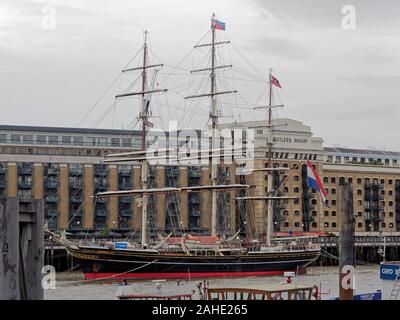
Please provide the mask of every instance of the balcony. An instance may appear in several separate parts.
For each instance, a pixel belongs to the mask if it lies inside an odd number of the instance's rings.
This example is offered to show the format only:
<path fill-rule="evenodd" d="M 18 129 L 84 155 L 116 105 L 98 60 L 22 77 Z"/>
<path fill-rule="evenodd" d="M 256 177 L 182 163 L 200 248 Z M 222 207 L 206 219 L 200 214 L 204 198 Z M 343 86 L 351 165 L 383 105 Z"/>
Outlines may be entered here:
<path fill-rule="evenodd" d="M 120 190 L 128 190 L 132 188 L 132 183 L 130 182 L 120 182 L 118 186 Z"/>
<path fill-rule="evenodd" d="M 384 211 L 384 207 L 375 203 L 374 203 L 367 205 L 366 203 L 365 207 L 365 211 L 372 212 L 377 212 Z"/>
<path fill-rule="evenodd" d="M 108 215 L 108 211 L 104 209 L 99 209 L 95 210 L 94 214 L 95 216 L 106 217 Z"/>
<path fill-rule="evenodd" d="M 100 177 L 107 176 L 108 171 L 107 166 L 103 165 L 98 165 L 96 166 L 95 167 L 94 172 L 94 176 Z"/>
<path fill-rule="evenodd" d="M 379 183 L 372 183 L 372 185 L 371 185 L 373 189 L 383 189 L 383 184 Z"/>
<path fill-rule="evenodd" d="M 76 211 L 70 209 L 69 219 L 70 219 L 74 216 L 75 217 L 81 217 L 83 216 L 83 212 L 82 210 Z"/>
<path fill-rule="evenodd" d="M 97 197 L 95 201 L 97 204 L 107 204 L 107 199 L 103 197 Z"/>
<path fill-rule="evenodd" d="M 32 185 L 32 181 L 20 181 L 22 182 L 18 182 L 18 188 L 21 189 L 31 189 Z"/>
<path fill-rule="evenodd" d="M 18 174 L 21 175 L 32 175 L 32 167 L 28 166 L 20 166 L 22 167 L 18 167 Z"/>
<path fill-rule="evenodd" d="M 74 196 L 70 197 L 70 202 L 75 203 L 81 203 L 83 201 L 83 197 L 81 196 Z"/>
<path fill-rule="evenodd" d="M 199 197 L 190 197 L 189 199 L 189 203 L 192 204 L 200 204 L 201 202 L 201 198 Z"/>
<path fill-rule="evenodd" d="M 70 181 L 69 183 L 69 187 L 75 189 L 81 189 L 83 186 L 83 181 Z"/>
<path fill-rule="evenodd" d="M 180 173 L 180 168 L 178 167 L 166 167 L 165 170 L 165 176 L 168 177 L 179 177 Z"/>
<path fill-rule="evenodd" d="M 58 200 L 58 196 L 50 195 L 49 196 L 45 196 L 45 201 L 51 203 L 53 203 L 58 202 L 59 198 Z"/>
<path fill-rule="evenodd" d="M 44 214 L 48 217 L 53 218 L 58 216 L 58 211 L 56 210 L 46 210 L 48 211 Z"/>
<path fill-rule="evenodd" d="M 188 171 L 188 177 L 191 178 L 200 178 L 202 176 L 202 172 L 201 168 L 197 168 L 198 167 L 194 168 L 189 168 Z"/>
<path fill-rule="evenodd" d="M 365 194 L 365 201 L 380 201 L 384 200 L 384 195 L 372 194 Z"/>
<path fill-rule="evenodd" d="M 58 188 L 59 184 L 57 180 L 48 180 L 46 181 L 45 182 L 45 188 L 51 189 Z"/>
<path fill-rule="evenodd" d="M 132 174 L 132 168 L 119 168 L 118 171 L 118 175 L 121 176 L 131 176 Z"/>
<path fill-rule="evenodd" d="M 57 168 L 52 167 L 48 167 L 47 169 L 46 167 L 46 173 L 48 176 L 51 175 L 58 175 L 59 173 L 59 169 Z"/>
<path fill-rule="evenodd" d="M 79 176 L 83 175 L 83 168 L 75 168 L 71 167 L 73 168 L 69 168 L 69 175 L 72 176 Z"/>
<path fill-rule="evenodd" d="M 108 191 L 108 186 L 106 185 L 98 185 L 96 186 L 95 184 L 94 189 L 94 193 L 96 193 Z"/>
<path fill-rule="evenodd" d="M 18 195 L 18 198 L 20 202 L 31 202 L 33 199 L 32 195 Z"/>
<path fill-rule="evenodd" d="M 125 217 L 131 217 L 132 215 L 132 211 L 127 209 L 122 210 L 120 212 L 120 216 Z"/>
<path fill-rule="evenodd" d="M 118 199 L 118 203 L 119 207 L 124 206 L 122 205 L 128 204 L 132 202 L 132 198 L 130 197 L 121 197 Z"/>
<path fill-rule="evenodd" d="M 189 210 L 189 216 L 192 217 L 200 217 L 201 213 L 200 210 Z"/>

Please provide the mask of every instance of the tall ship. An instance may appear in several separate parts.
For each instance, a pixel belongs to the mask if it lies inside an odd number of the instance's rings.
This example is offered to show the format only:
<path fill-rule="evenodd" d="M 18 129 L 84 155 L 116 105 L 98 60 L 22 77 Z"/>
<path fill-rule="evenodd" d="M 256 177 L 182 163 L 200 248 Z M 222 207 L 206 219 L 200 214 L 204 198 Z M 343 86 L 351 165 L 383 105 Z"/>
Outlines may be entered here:
<path fill-rule="evenodd" d="M 140 241 L 108 241 L 101 244 L 80 244 L 68 239 L 65 232 L 61 234 L 51 231 L 45 225 L 45 233 L 54 241 L 64 246 L 79 265 L 86 279 L 129 278 L 143 279 L 170 278 L 273 275 L 282 274 L 288 271 L 302 271 L 320 256 L 320 248 L 306 237 L 273 238 L 273 211 L 276 204 L 293 199 L 282 194 L 281 187 L 273 188 L 274 171 L 290 170 L 273 166 L 273 132 L 272 109 L 280 106 L 272 105 L 272 88 L 281 86 L 270 70 L 268 83 L 269 97 L 266 105 L 262 106 L 267 113 L 266 125 L 268 133 L 267 148 L 267 167 L 256 170 L 265 172 L 267 183 L 265 194 L 261 196 L 251 196 L 248 191 L 253 187 L 247 183 L 245 178 L 234 184 L 221 184 L 218 180 L 218 159 L 224 156 L 234 156 L 238 152 L 235 148 L 222 149 L 218 140 L 219 116 L 216 96 L 228 95 L 237 91 L 219 91 L 216 84 L 217 70 L 231 67 L 231 65 L 217 65 L 217 47 L 230 41 L 216 41 L 216 31 L 225 29 L 224 23 L 218 21 L 213 13 L 211 20 L 211 42 L 198 44 L 197 47 L 210 47 L 210 65 L 192 72 L 209 72 L 210 90 L 206 93 L 187 96 L 185 99 L 209 98 L 209 121 L 211 133 L 209 149 L 190 153 L 186 158 L 208 159 L 211 170 L 211 185 L 153 188 L 148 184 L 149 160 L 160 158 L 167 159 L 170 163 L 176 161 L 179 166 L 179 151 L 170 148 L 150 151 L 146 140 L 149 130 L 153 125 L 149 120 L 151 95 L 167 91 L 154 87 L 155 80 L 148 81 L 148 70 L 162 66 L 161 64 L 149 64 L 148 56 L 147 31 L 144 36 L 142 65 L 125 71 L 141 71 L 141 87 L 139 91 L 117 95 L 116 99 L 131 96 L 140 97 L 141 106 L 138 118 L 141 125 L 141 151 L 107 155 L 103 163 L 132 163 L 141 164 L 141 189 L 101 192 L 93 195 L 96 199 L 101 198 L 136 196 L 140 197 L 141 217 L 141 234 Z M 156 195 L 167 195 L 185 193 L 200 193 L 211 192 L 211 229 L 209 235 L 173 234 L 161 235 L 155 240 L 151 240 L 148 234 L 148 214 L 149 198 Z M 229 237 L 222 237 L 217 232 L 217 204 L 218 192 L 234 191 L 236 195 L 231 201 L 251 202 L 256 201 L 264 201 L 267 206 L 265 236 L 252 238 L 249 234 L 242 235 L 247 230 L 239 230 Z"/>

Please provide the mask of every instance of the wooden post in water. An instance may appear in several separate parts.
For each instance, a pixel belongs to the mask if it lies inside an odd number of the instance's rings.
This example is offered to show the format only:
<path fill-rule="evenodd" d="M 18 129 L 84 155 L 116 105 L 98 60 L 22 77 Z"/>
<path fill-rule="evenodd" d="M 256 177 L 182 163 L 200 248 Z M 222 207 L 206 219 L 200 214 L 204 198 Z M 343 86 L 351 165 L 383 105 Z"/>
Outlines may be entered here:
<path fill-rule="evenodd" d="M 340 223 L 339 250 L 339 300 L 353 300 L 353 295 L 355 275 L 354 250 L 354 219 L 353 196 L 352 184 L 347 183 L 340 183 L 339 188 L 339 205 Z"/>
<path fill-rule="evenodd" d="M 4 199 L 0 201 L 0 300 L 39 300 L 43 299 L 42 272 L 44 253 L 43 212 L 43 200 L 33 200 L 26 204 L 24 208 L 20 207 L 19 198 L 14 197 Z"/>
<path fill-rule="evenodd" d="M 17 198 L 8 198 L 0 202 L 0 300 L 18 300 L 20 297 L 20 286 L 18 274 L 19 274 L 19 238 L 18 207 L 18 202 Z"/>

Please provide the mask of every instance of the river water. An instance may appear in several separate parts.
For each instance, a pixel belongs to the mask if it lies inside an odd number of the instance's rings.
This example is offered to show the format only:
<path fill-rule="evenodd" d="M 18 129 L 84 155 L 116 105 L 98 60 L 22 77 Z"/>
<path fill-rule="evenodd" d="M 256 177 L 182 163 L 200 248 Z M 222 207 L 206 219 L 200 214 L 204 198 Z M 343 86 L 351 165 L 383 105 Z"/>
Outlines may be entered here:
<path fill-rule="evenodd" d="M 116 295 L 121 289 L 121 282 L 115 282 L 101 283 L 90 281 L 83 281 L 83 275 L 79 272 L 74 272 L 70 273 L 60 273 L 56 275 L 56 282 L 55 289 L 45 289 L 45 300 L 112 300 L 116 299 Z M 303 285 L 316 285 L 321 288 L 322 295 L 322 299 L 328 299 L 338 296 L 339 288 L 338 271 L 338 267 L 309 267 L 306 274 L 299 275 L 293 279 L 293 283 L 297 283 Z M 381 289 L 381 282 L 379 278 L 379 265 L 371 266 L 356 266 L 355 290 L 357 294 L 372 292 Z M 276 276 L 258 277 L 228 278 L 208 278 L 210 286 L 237 285 L 243 286 L 254 284 L 278 284 L 286 279 L 282 276 Z M 203 280 L 195 278 L 190 281 L 181 279 L 181 283 L 195 288 L 196 284 Z M 176 286 L 176 280 L 170 280 L 162 284 L 164 288 L 168 288 L 173 291 Z M 149 281 L 135 281 L 132 286 L 144 286 L 148 285 L 155 286 Z"/>

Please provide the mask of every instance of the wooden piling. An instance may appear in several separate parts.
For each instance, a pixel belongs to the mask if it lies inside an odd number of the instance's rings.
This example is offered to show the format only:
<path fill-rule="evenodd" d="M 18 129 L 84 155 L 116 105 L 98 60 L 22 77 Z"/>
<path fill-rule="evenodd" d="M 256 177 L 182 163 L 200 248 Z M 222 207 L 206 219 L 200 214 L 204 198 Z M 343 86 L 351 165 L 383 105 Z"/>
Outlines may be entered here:
<path fill-rule="evenodd" d="M 19 274 L 19 232 L 18 213 L 18 200 L 15 198 L 8 198 L 1 202 L 0 203 L 0 285 L 0 300 L 16 300 L 20 299 L 20 288 L 19 277 L 15 276 Z"/>
<path fill-rule="evenodd" d="M 24 299 L 36 300 L 43 299 L 42 276 L 42 271 L 44 255 L 43 214 L 43 200 L 34 200 L 27 206 L 20 208 L 19 201 L 15 196 L 0 200 L 0 300 L 15 300 Z"/>
<path fill-rule="evenodd" d="M 353 300 L 355 271 L 354 250 L 355 239 L 354 230 L 354 218 L 353 195 L 352 185 L 348 183 L 343 183 L 339 185 L 340 219 L 341 226 L 339 240 L 339 300 Z"/>

